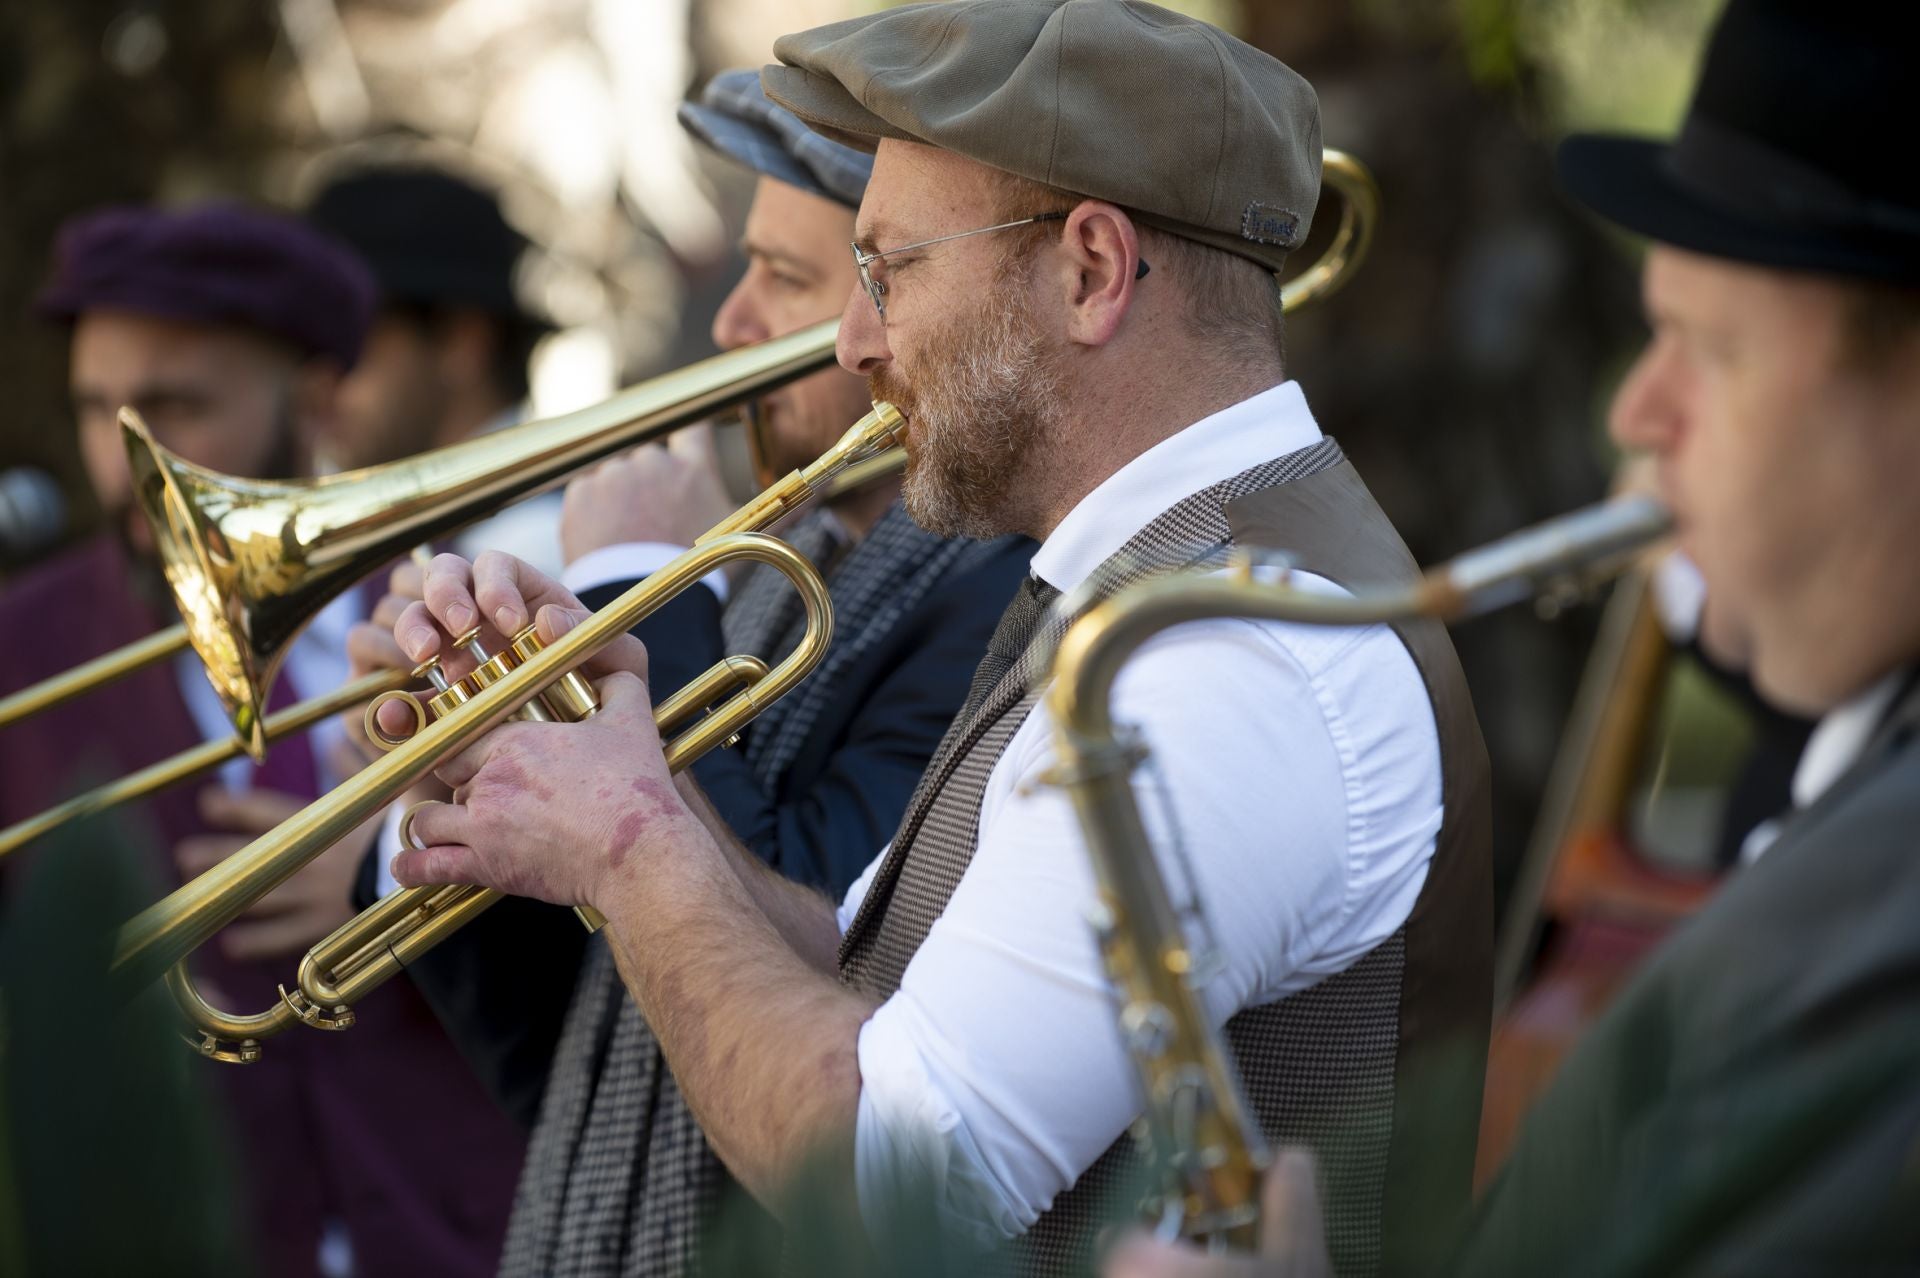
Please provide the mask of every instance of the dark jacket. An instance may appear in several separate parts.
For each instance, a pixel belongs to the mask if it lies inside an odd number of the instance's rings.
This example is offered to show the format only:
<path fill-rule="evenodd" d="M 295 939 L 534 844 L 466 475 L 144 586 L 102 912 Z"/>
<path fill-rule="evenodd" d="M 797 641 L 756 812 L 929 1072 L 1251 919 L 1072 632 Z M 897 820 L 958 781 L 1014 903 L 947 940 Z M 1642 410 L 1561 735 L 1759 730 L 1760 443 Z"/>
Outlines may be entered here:
<path fill-rule="evenodd" d="M 1027 570 L 1035 546 L 1021 537 L 995 541 L 898 619 L 862 662 L 839 672 L 838 685 L 774 790 L 762 788 L 739 749 L 715 750 L 694 765 L 694 774 L 722 816 L 755 853 L 790 877 L 837 895 L 845 890 L 890 837 L 931 753 L 960 705 L 994 626 Z M 531 1128 L 584 951 L 586 934 L 571 911 L 516 898 L 498 904 L 413 966 L 410 973 L 484 1081 L 511 1116 Z M 686 590 L 635 628 L 649 653 L 649 681 L 657 702 L 723 657 L 720 603 L 709 589 Z M 590 591 L 581 602 L 599 609 L 634 582 L 622 582 Z M 362 873 L 363 892 L 371 891 L 371 864 Z"/>
<path fill-rule="evenodd" d="M 1531 1115 L 1510 1159 L 1483 1199 L 1452 1271 L 1469 1275 L 1810 1274 L 1920 1272 L 1920 841 L 1920 688 L 1911 681 L 1861 759 L 1819 799 L 1789 820 L 1777 841 L 1666 943 L 1582 1042 Z"/>

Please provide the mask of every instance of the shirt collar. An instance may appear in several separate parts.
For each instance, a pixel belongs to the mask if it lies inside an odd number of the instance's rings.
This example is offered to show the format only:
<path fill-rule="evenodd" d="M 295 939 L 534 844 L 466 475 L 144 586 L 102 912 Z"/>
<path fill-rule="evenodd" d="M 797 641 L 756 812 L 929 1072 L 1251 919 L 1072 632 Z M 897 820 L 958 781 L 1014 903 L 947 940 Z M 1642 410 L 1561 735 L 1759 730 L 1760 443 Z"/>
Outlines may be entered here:
<path fill-rule="evenodd" d="M 1297 382 L 1286 381 L 1192 424 L 1132 459 L 1083 498 L 1044 541 L 1030 563 L 1033 575 L 1064 592 L 1074 590 L 1151 519 L 1189 496 L 1262 463 L 1316 444 L 1322 436 Z"/>
<path fill-rule="evenodd" d="M 1861 756 L 1906 679 L 1907 671 L 1895 671 L 1823 717 L 1813 730 L 1802 753 L 1792 781 L 1792 795 L 1796 808 L 1806 808 L 1828 790 Z"/>

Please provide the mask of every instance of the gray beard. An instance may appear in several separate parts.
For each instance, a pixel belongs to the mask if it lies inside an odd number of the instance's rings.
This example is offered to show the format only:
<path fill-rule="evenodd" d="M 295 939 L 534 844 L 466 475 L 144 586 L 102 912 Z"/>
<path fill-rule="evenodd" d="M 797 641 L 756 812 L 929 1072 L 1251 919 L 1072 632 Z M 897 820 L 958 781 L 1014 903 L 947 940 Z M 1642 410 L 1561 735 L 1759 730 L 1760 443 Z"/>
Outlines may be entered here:
<path fill-rule="evenodd" d="M 930 369 L 910 397 L 915 436 L 901 493 L 907 513 L 922 527 L 939 536 L 986 538 L 1024 529 L 1025 483 L 1058 440 L 1065 411 L 1061 398 L 1059 367 L 1024 311 L 1008 308 L 995 315 L 981 337 Z M 876 378 L 875 393 L 880 396 L 890 378 Z"/>

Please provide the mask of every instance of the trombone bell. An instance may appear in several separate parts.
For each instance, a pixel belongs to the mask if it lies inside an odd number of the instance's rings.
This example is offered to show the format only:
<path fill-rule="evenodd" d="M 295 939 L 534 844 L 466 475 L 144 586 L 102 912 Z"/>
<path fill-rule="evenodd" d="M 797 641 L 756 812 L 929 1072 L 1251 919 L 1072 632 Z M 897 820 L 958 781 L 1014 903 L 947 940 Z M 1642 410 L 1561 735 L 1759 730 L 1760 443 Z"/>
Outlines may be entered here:
<path fill-rule="evenodd" d="M 648 380 L 586 409 L 479 437 L 390 464 L 311 480 L 256 480 L 233 477 L 194 465 L 158 444 L 137 414 L 124 408 L 120 415 L 137 501 L 153 529 L 158 554 L 193 645 L 250 755 L 263 758 L 265 697 L 295 635 L 329 600 L 422 542 L 430 542 L 620 449 L 654 440 L 733 403 L 759 395 L 831 363 L 838 321 L 829 321 Z"/>

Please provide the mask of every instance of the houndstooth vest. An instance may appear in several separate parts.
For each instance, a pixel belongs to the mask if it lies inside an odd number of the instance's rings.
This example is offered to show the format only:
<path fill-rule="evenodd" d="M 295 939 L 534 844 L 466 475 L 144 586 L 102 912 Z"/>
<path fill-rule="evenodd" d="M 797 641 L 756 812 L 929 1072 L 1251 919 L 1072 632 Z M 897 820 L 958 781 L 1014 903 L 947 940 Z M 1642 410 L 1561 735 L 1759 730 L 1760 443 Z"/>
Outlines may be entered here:
<path fill-rule="evenodd" d="M 508 1278 L 632 1278 L 680 1274 L 697 1267 L 699 1236 L 729 1180 L 687 1105 L 645 1020 L 627 994 L 604 938 L 591 943 L 556 1048 L 552 1070 L 518 1188 L 499 1271 Z M 856 545 L 826 534 L 823 515 L 804 516 L 784 537 L 824 571 L 837 617 L 834 636 L 823 663 L 797 690 L 772 704 L 745 732 L 744 754 L 762 785 L 771 791 L 805 743 L 823 708 L 842 698 L 848 673 L 859 669 L 940 583 L 977 566 L 999 544 L 940 539 L 918 528 L 897 502 Z M 760 656 L 771 664 L 796 648 L 804 625 L 804 609 L 784 575 L 761 567 L 742 581 L 721 619 L 727 650 Z"/>
<path fill-rule="evenodd" d="M 1428 686 L 1441 742 L 1444 818 L 1425 884 L 1408 922 L 1350 968 L 1303 991 L 1233 1016 L 1225 1029 L 1253 1108 L 1270 1142 L 1312 1146 L 1324 1175 L 1328 1239 L 1340 1278 L 1374 1274 L 1467 1204 L 1490 1010 L 1491 908 L 1486 757 L 1456 658 L 1441 626 L 1414 623 L 1396 627 Z M 1407 581 L 1417 570 L 1411 557 L 1331 439 L 1251 469 L 1182 501 L 1145 526 L 1095 574 L 1101 597 L 1150 574 L 1212 562 L 1234 544 L 1285 549 L 1297 567 L 1352 587 Z M 982 799 L 993 767 L 1043 691 L 1041 664 L 1067 623 L 1053 618 L 1029 650 L 950 728 L 912 801 L 888 855 L 842 941 L 841 979 L 876 998 L 889 997 L 966 872 L 975 847 Z M 1139 1173 L 1131 1143 L 1124 1137 L 1059 1198 L 1014 1248 L 1016 1272 L 1057 1275 L 1083 1270 L 1099 1226 L 1128 1205 L 1114 1200 Z"/>

